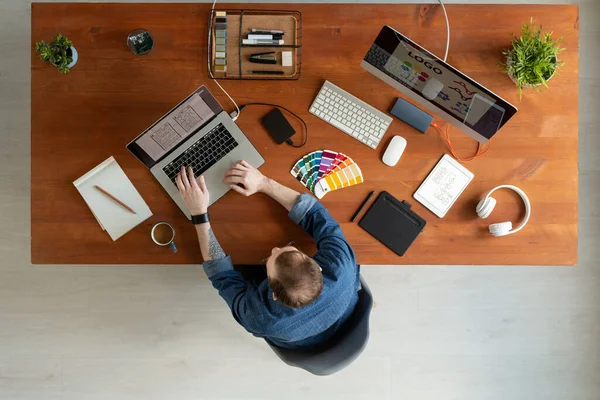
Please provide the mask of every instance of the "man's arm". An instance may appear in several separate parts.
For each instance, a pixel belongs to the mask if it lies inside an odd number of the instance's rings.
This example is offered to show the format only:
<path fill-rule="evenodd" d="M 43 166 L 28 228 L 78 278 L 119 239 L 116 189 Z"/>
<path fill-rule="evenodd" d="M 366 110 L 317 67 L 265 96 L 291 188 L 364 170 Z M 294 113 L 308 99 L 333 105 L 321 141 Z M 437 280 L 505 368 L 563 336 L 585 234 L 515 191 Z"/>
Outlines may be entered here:
<path fill-rule="evenodd" d="M 319 250 L 328 243 L 354 258 L 354 254 L 347 243 L 339 225 L 322 205 L 313 197 L 307 194 L 302 194 L 262 175 L 258 170 L 244 161 L 239 161 L 225 176 L 224 182 L 229 183 L 233 190 L 246 196 L 261 192 L 271 197 L 288 210 L 290 218 L 312 236 Z"/>
<path fill-rule="evenodd" d="M 214 234 L 211 228 L 210 223 L 201 224 L 195 225 L 196 230 L 201 252 L 202 256 L 205 261 L 213 260 L 217 260 L 226 257 L 226 255 L 221 247 Z"/>
<path fill-rule="evenodd" d="M 207 213 L 209 201 L 209 192 L 203 176 L 200 177 L 198 181 L 194 178 L 194 173 L 191 167 L 186 170 L 183 166 L 176 178 L 176 184 L 182 196 L 184 202 L 192 215 L 199 215 Z M 195 226 L 203 259 L 206 261 L 224 258 L 225 254 L 213 233 L 209 222 L 203 224 L 199 224 Z"/>
<path fill-rule="evenodd" d="M 265 182 L 262 186 L 261 191 L 278 202 L 289 212 L 291 211 L 300 196 L 300 193 L 277 182 L 269 178 L 265 178 Z"/>
<path fill-rule="evenodd" d="M 204 270 L 214 287 L 218 290 L 219 294 L 226 302 L 230 308 L 235 319 L 248 331 L 255 333 L 254 327 L 249 323 L 254 320 L 247 306 L 247 292 L 248 286 L 240 273 L 234 270 L 230 257 L 226 255 L 217 240 L 209 223 L 195 225 L 201 252 L 204 260 L 203 266 Z M 175 180 L 184 201 L 192 215 L 199 215 L 207 212 L 209 201 L 209 193 L 202 175 L 197 183 L 191 166 L 187 171 L 184 167 Z"/>
<path fill-rule="evenodd" d="M 290 212 L 299 197 L 300 193 L 292 189 L 282 185 L 275 181 L 266 177 L 255 168 L 243 160 L 237 163 L 226 173 L 224 182 L 229 183 L 231 189 L 245 196 L 249 196 L 258 192 L 265 193 L 279 203 Z"/>

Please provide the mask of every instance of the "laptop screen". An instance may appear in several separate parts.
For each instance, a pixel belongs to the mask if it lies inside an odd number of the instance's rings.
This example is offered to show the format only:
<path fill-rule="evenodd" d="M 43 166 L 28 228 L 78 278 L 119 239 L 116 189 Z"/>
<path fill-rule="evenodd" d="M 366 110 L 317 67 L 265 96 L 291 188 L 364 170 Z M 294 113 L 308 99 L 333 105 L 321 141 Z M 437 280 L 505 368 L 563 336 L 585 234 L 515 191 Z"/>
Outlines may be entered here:
<path fill-rule="evenodd" d="M 223 109 L 206 87 L 202 86 L 177 105 L 164 116 L 147 129 L 126 147 L 149 168 L 153 166 L 189 137 L 205 125 Z"/>
<path fill-rule="evenodd" d="M 385 26 L 381 31 L 363 60 L 402 86 L 411 97 L 434 112 L 443 111 L 464 129 L 469 129 L 487 141 L 518 111 L 515 107 L 489 90 L 390 27 Z"/>

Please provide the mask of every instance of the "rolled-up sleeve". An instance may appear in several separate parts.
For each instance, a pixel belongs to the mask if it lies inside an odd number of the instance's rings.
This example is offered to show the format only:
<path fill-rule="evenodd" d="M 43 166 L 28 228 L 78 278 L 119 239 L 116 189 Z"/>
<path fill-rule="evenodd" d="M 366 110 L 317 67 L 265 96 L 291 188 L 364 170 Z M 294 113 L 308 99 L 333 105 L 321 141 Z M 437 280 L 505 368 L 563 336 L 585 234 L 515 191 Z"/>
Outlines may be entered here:
<path fill-rule="evenodd" d="M 226 257 L 214 260 L 208 260 L 203 263 L 203 268 L 206 274 L 209 279 L 218 274 L 225 271 L 233 270 L 233 265 L 230 256 L 226 256 Z"/>
<path fill-rule="evenodd" d="M 313 197 L 305 192 L 299 196 L 290 212 L 288 213 L 289 217 L 294 223 L 299 224 L 309 211 L 314 205 L 318 201 Z"/>

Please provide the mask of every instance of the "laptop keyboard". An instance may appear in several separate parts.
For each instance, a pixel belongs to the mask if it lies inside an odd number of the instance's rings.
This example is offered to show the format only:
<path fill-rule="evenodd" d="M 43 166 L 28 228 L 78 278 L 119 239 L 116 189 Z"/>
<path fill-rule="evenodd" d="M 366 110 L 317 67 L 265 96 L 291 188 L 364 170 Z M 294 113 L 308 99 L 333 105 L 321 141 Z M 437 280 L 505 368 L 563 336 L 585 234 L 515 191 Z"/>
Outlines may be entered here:
<path fill-rule="evenodd" d="M 197 178 L 212 166 L 238 146 L 237 142 L 223 125 L 219 124 L 193 144 L 184 152 L 163 168 L 163 172 L 175 183 L 175 178 L 180 171 L 182 166 L 191 166 Z"/>

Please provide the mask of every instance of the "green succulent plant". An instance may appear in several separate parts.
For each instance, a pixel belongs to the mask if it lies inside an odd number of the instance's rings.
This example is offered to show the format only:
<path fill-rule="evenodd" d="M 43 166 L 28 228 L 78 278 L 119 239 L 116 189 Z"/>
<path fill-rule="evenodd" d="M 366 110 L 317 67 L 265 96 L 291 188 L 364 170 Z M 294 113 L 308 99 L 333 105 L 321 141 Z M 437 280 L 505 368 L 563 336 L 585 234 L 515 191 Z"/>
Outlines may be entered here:
<path fill-rule="evenodd" d="M 514 33 L 511 33 L 511 40 L 512 48 L 506 49 L 503 53 L 507 58 L 506 62 L 500 64 L 504 72 L 513 78 L 518 89 L 521 98 L 524 87 L 536 87 L 541 85 L 548 87 L 547 81 L 554 75 L 558 68 L 564 64 L 558 60 L 557 55 L 565 49 L 560 47 L 563 37 L 552 39 L 553 32 L 543 32 L 543 25 L 535 26 L 532 18 L 530 22 L 522 25 L 521 36 L 517 37 Z"/>
<path fill-rule="evenodd" d="M 72 42 L 61 34 L 57 34 L 53 41 L 49 43 L 42 41 L 36 43 L 36 50 L 40 55 L 41 60 L 51 63 L 57 67 L 59 72 L 64 73 L 70 72 L 68 65 L 73 61 L 71 48 Z"/>

